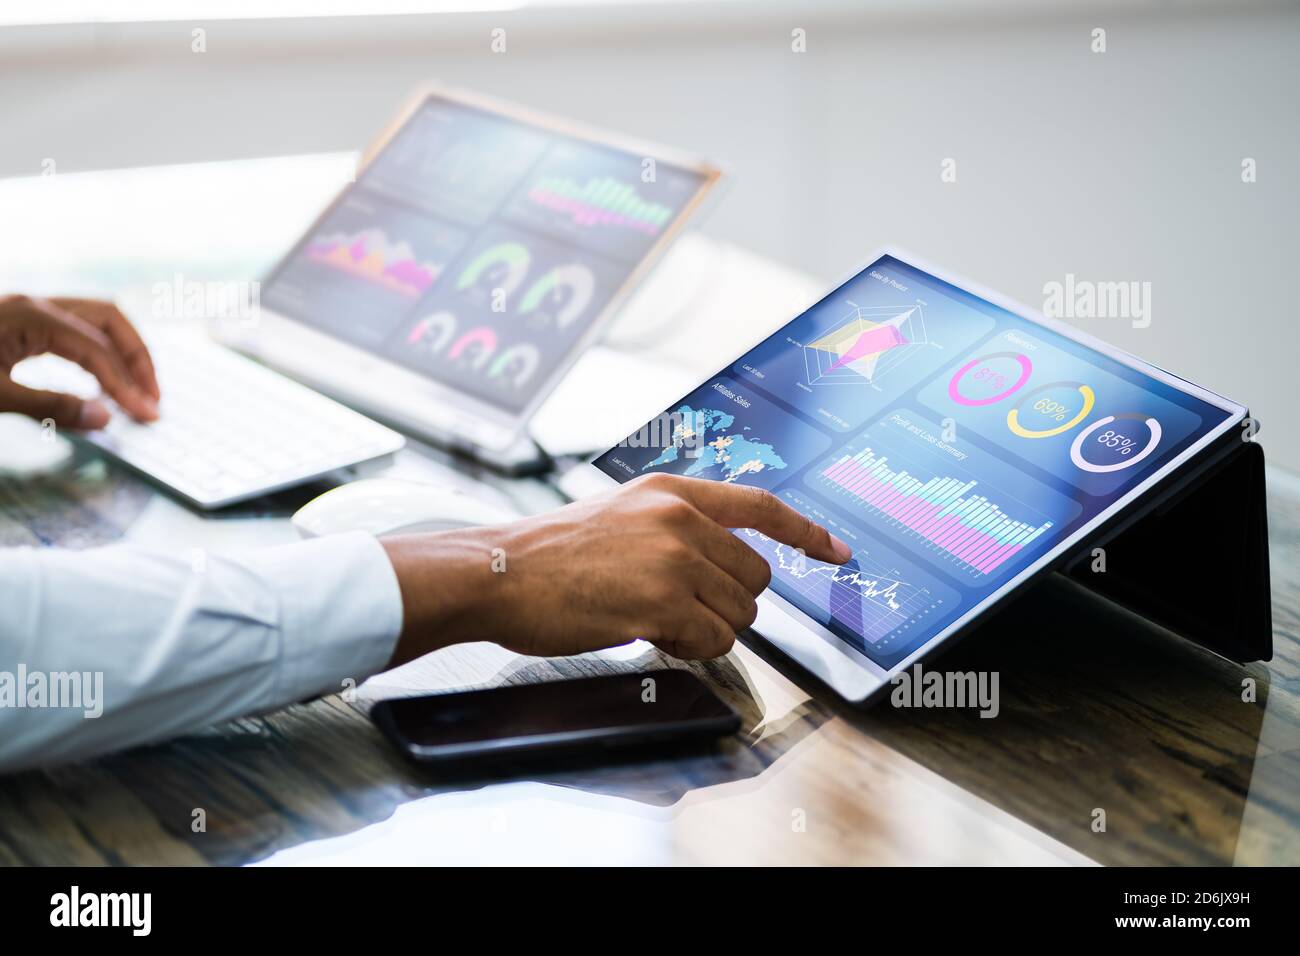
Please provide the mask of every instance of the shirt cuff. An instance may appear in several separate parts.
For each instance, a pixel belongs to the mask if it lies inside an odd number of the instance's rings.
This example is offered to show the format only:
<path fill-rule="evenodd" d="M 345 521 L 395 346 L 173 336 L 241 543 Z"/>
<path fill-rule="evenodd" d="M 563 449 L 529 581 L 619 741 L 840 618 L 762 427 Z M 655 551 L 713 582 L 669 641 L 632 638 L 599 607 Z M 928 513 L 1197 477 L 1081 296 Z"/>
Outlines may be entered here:
<path fill-rule="evenodd" d="M 271 586 L 280 599 L 281 643 L 275 699 L 286 702 L 347 689 L 349 679 L 357 687 L 369 676 L 383 669 L 392 656 L 403 624 L 403 606 L 396 574 L 381 544 L 368 533 L 358 531 L 325 536 L 250 554 L 246 563 Z"/>

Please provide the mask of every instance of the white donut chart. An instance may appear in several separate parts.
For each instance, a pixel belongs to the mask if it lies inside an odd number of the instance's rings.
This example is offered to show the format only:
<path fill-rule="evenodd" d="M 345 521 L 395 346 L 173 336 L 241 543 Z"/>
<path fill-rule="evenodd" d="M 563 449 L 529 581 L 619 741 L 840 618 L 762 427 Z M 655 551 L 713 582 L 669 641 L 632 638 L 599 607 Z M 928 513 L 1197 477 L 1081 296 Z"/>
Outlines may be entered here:
<path fill-rule="evenodd" d="M 1071 461 L 1080 469 L 1093 473 L 1110 473 L 1131 467 L 1152 453 L 1161 439 L 1162 431 L 1159 421 L 1152 417 L 1130 414 L 1118 415 L 1110 415 L 1102 418 L 1088 426 L 1075 438 L 1070 450 Z M 1144 420 L 1151 433 L 1151 437 L 1145 447 L 1135 455 L 1109 465 L 1100 465 L 1089 462 L 1083 457 L 1082 450 L 1083 444 L 1089 436 L 1099 429 L 1118 418 Z"/>

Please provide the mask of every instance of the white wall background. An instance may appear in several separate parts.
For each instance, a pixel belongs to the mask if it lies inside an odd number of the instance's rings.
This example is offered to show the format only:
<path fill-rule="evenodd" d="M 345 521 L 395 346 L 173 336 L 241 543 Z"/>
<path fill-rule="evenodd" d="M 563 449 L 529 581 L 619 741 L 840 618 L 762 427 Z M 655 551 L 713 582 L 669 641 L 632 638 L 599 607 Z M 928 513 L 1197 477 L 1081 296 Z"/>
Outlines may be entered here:
<path fill-rule="evenodd" d="M 366 142 L 418 80 L 436 77 L 711 155 L 726 162 L 734 176 L 704 228 L 831 280 L 882 243 L 897 243 L 1030 304 L 1042 305 L 1044 283 L 1065 278 L 1149 281 L 1153 324 L 1137 330 L 1126 320 L 1081 320 L 1076 323 L 1107 340 L 1250 405 L 1265 427 L 1261 437 L 1273 462 L 1300 472 L 1300 419 L 1295 369 L 1300 353 L 1295 285 L 1300 276 L 1300 8 L 1293 4 L 1181 5 L 994 4 L 933 0 L 915 6 L 836 2 L 756 3 L 732 2 L 401 18 L 206 22 L 207 53 L 190 52 L 191 23 L 0 28 L 0 176 L 33 175 L 51 157 L 62 171 L 357 148 Z M 507 54 L 489 52 L 488 30 L 507 28 Z M 1257 159 L 1258 183 L 1241 183 L 1242 157 Z M 807 53 L 791 53 L 790 29 L 807 29 Z M 1090 30 L 1107 29 L 1107 53 L 1090 52 Z M 957 160 L 958 182 L 940 182 L 940 161 Z"/>

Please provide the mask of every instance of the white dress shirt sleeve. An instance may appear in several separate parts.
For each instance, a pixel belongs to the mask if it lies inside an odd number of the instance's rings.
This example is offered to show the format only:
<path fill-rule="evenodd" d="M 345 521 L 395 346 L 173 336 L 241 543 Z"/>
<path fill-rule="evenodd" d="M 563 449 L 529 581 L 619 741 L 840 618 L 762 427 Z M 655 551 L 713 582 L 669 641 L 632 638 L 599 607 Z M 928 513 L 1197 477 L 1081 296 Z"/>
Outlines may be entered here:
<path fill-rule="evenodd" d="M 178 735 L 213 723 L 270 710 L 322 693 L 339 691 L 381 669 L 391 657 L 402 625 L 402 604 L 396 576 L 380 543 L 369 535 L 355 531 L 234 556 L 203 555 L 192 558 L 128 545 L 79 552 L 21 549 L 0 551 L 0 771 L 73 760 Z"/>

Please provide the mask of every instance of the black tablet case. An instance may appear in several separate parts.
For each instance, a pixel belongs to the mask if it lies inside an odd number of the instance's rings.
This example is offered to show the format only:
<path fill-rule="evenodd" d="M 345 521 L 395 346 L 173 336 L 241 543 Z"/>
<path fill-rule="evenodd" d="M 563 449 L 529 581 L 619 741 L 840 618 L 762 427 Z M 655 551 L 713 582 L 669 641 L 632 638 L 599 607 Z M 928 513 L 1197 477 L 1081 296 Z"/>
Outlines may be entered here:
<path fill-rule="evenodd" d="M 1273 648 L 1263 447 L 1235 432 L 1203 453 L 1097 532 L 1064 560 L 1059 570 L 1088 589 L 1238 664 L 1271 659 Z M 1094 570 L 1096 548 L 1104 548 L 1105 570 Z"/>

